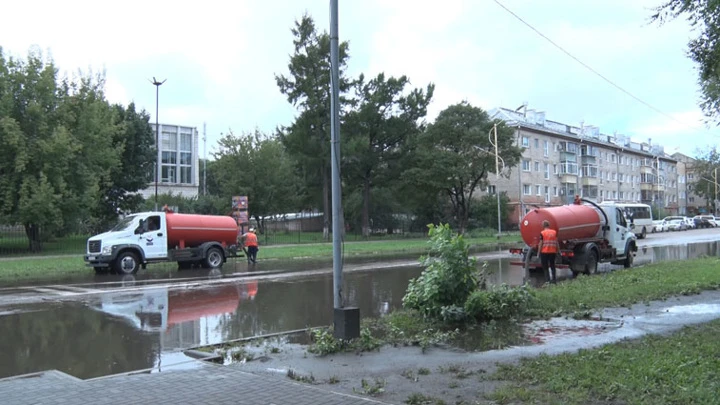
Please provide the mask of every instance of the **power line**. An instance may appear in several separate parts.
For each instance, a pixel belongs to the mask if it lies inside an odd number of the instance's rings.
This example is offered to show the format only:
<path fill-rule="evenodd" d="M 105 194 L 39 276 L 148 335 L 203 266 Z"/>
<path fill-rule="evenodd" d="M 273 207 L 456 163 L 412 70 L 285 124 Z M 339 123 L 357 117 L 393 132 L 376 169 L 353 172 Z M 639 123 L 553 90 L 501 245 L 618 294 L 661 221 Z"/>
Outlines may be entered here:
<path fill-rule="evenodd" d="M 614 82 L 575 56 L 541 32 L 518 15 L 504 5 L 498 0 L 493 1 L 510 14 L 537 34 L 546 40 L 562 52 L 593 73 L 617 89 L 644 105 L 657 113 L 666 117 L 683 125 L 690 126 L 697 128 L 701 128 L 695 125 L 690 125 L 655 107 Z M 703 129 L 707 130 L 707 128 L 702 128 Z"/>

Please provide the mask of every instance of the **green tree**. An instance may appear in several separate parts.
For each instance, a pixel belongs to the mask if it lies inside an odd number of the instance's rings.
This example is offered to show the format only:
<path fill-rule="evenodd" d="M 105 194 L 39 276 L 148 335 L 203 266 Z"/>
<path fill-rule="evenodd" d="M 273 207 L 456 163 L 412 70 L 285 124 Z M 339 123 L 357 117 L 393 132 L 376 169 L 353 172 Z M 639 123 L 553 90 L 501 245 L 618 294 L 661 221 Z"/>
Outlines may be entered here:
<path fill-rule="evenodd" d="M 113 113 L 102 93 L 103 76 L 81 75 L 77 80 L 64 79 L 59 83 L 53 61 L 44 59 L 38 50 L 32 49 L 25 60 L 0 57 L 0 141 L 3 145 L 3 159 L 0 163 L 0 191 L 4 196 L 0 209 L 0 218 L 6 223 L 24 224 L 31 251 L 40 251 L 43 238 L 77 229 L 95 209 L 105 185 L 111 183 L 111 171 L 120 165 L 119 150 L 112 142 L 118 128 L 113 123 Z"/>
<path fill-rule="evenodd" d="M 371 190 L 375 187 L 387 184 L 396 174 L 397 163 L 404 149 L 402 145 L 409 139 L 424 129 L 425 124 L 423 120 L 427 113 L 427 107 L 434 91 L 434 85 L 428 85 L 425 91 L 416 88 L 409 92 L 405 91 L 410 82 L 406 76 L 386 78 L 382 72 L 378 76 L 366 82 L 363 74 L 355 84 L 356 108 L 347 115 L 343 141 L 344 150 L 343 154 L 344 172 L 350 186 L 360 190 L 362 197 L 361 220 L 362 234 L 367 237 L 370 233 Z"/>
<path fill-rule="evenodd" d="M 717 121 L 720 116 L 720 0 L 668 0 L 656 9 L 650 20 L 661 23 L 684 16 L 699 33 L 697 37 L 688 42 L 688 54 L 698 67 L 698 80 L 701 90 L 701 106 L 706 115 Z"/>
<path fill-rule="evenodd" d="M 288 65 L 290 76 L 280 75 L 275 76 L 278 87 L 292 105 L 299 109 L 300 114 L 290 126 L 281 131 L 280 138 L 283 144 L 299 165 L 303 180 L 309 181 L 308 189 L 319 193 L 324 216 L 324 237 L 329 238 L 330 214 L 330 98 L 330 39 L 327 32 L 318 33 L 313 19 L 305 14 L 295 25 L 291 31 L 294 36 L 294 52 Z M 344 74 L 348 56 L 348 42 L 342 42 L 339 46 L 339 82 L 341 111 L 346 102 L 342 96 L 349 88 L 350 84 Z"/>
<path fill-rule="evenodd" d="M 220 196 L 230 202 L 233 195 L 247 195 L 249 200 L 248 214 L 256 219 L 262 233 L 264 225 L 263 217 L 290 212 L 297 209 L 297 197 L 300 193 L 301 186 L 295 174 L 295 166 L 280 141 L 275 137 L 270 137 L 258 131 L 253 133 L 236 136 L 231 132 L 220 139 L 218 152 L 214 153 L 216 163 L 213 170 L 221 191 Z"/>
<path fill-rule="evenodd" d="M 450 200 L 452 213 L 461 233 L 465 232 L 468 222 L 470 207 L 475 191 L 487 184 L 487 175 L 495 172 L 495 148 L 490 142 L 489 134 L 496 123 L 498 134 L 498 153 L 507 168 L 517 165 L 522 152 L 514 143 L 513 130 L 499 120 L 492 121 L 486 112 L 465 102 L 450 106 L 440 112 L 435 122 L 418 136 L 413 166 L 407 169 L 404 174 L 408 180 L 430 193 L 442 193 Z"/>

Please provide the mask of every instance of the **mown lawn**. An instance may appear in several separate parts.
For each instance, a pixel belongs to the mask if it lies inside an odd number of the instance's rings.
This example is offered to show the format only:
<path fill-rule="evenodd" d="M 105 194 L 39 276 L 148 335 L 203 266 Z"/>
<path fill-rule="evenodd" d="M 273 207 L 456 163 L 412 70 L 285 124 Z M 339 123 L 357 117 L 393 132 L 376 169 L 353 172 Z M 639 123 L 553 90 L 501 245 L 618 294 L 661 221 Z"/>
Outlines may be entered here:
<path fill-rule="evenodd" d="M 492 393 L 489 397 L 501 404 L 517 403 L 540 404 L 717 404 L 720 391 L 720 320 L 686 328 L 669 336 L 650 335 L 640 339 L 607 345 L 600 348 L 553 356 L 544 355 L 534 358 L 523 359 L 519 365 L 503 365 L 490 378 L 512 382 Z"/>

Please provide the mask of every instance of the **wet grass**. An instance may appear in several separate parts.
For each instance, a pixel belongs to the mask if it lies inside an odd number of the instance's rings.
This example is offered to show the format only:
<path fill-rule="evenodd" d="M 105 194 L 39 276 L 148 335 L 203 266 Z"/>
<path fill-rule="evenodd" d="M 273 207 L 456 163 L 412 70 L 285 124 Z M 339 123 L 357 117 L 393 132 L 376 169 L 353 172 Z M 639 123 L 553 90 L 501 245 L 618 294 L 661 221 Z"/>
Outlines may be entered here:
<path fill-rule="evenodd" d="M 691 260 L 663 262 L 636 268 L 618 270 L 608 273 L 591 276 L 583 276 L 545 288 L 537 289 L 535 293 L 536 303 L 530 310 L 530 315 L 542 317 L 565 314 L 572 314 L 579 318 L 590 316 L 591 310 L 607 307 L 629 306 L 636 303 L 665 299 L 672 296 L 697 294 L 704 290 L 716 289 L 720 287 L 720 258 L 710 257 Z"/>
<path fill-rule="evenodd" d="M 720 330 L 720 320 L 705 324 L 686 328 L 669 336 L 649 336 L 636 340 L 607 345 L 593 350 L 582 350 L 578 353 L 553 356 L 542 355 L 536 358 L 524 359 L 517 365 L 502 365 L 491 378 L 513 382 L 495 391 L 489 398 L 502 404 L 515 403 L 552 403 L 575 404 L 601 403 L 664 404 L 708 404 L 717 403 L 717 394 L 720 390 L 720 344 L 717 340 Z"/>

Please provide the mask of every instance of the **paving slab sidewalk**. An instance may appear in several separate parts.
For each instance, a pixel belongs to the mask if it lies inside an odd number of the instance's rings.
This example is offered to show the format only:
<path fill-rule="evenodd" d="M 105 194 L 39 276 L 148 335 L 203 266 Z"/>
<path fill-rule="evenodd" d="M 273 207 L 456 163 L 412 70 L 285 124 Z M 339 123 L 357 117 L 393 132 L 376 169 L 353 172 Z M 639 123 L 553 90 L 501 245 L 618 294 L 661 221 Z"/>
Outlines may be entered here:
<path fill-rule="evenodd" d="M 151 403 L 155 405 L 170 404 L 214 404 L 280 405 L 284 404 L 309 405 L 339 404 L 360 405 L 386 404 L 376 399 L 335 392 L 330 389 L 296 382 L 287 379 L 257 375 L 241 371 L 237 366 L 224 366 L 208 363 L 194 370 L 171 370 L 158 373 L 135 373 L 82 380 L 54 370 L 0 379 L 0 403 L 11 405 L 127 404 Z"/>

